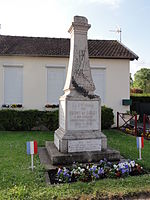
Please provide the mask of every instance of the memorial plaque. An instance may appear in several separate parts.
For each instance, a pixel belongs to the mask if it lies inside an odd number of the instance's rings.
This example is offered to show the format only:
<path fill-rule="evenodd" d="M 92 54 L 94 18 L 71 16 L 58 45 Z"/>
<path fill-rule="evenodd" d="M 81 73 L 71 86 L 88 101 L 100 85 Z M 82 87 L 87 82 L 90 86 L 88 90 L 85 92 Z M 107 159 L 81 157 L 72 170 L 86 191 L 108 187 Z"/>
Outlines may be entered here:
<path fill-rule="evenodd" d="M 100 117 L 99 103 L 98 101 L 68 101 L 67 118 L 67 129 L 70 130 L 99 130 L 100 121 Z"/>
<path fill-rule="evenodd" d="M 101 151 L 101 139 L 89 139 L 85 140 L 69 140 L 68 143 L 68 152 L 72 153 L 74 152 L 78 152 L 93 151 Z"/>

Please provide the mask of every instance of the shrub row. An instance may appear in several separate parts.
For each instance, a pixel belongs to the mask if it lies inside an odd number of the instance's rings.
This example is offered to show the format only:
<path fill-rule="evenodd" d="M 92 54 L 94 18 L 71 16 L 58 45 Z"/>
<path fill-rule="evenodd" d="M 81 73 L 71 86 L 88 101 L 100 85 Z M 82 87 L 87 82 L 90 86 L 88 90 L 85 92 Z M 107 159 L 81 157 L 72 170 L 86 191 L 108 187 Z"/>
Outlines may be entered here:
<path fill-rule="evenodd" d="M 16 131 L 20 131 L 39 130 L 49 130 L 53 131 L 57 129 L 58 125 L 58 111 L 51 111 L 53 112 L 46 111 L 30 110 L 20 111 L 5 109 L 7 110 L 0 110 L 0 130 Z"/>
<path fill-rule="evenodd" d="M 114 118 L 113 109 L 109 108 L 105 106 L 102 106 L 101 109 L 101 123 L 102 129 L 107 129 L 111 128 L 111 127 L 114 123 Z"/>
<path fill-rule="evenodd" d="M 132 99 L 132 105 L 130 106 L 130 110 L 132 111 L 136 111 L 137 113 L 141 115 L 141 117 L 142 117 L 145 112 L 146 115 L 145 111 L 143 110 L 147 109 L 145 110 L 149 110 L 150 98 L 150 96 L 130 96 L 130 99 Z M 147 108 L 148 109 L 144 108 L 143 109 L 143 105 L 145 107 L 146 106 Z M 145 103 L 145 106 L 144 105 Z"/>
<path fill-rule="evenodd" d="M 145 114 L 150 115 L 150 96 L 130 96 L 130 99 L 132 99 L 132 105 L 130 106 L 130 110 L 132 111 L 136 111 L 140 116 L 140 120 L 142 123 L 143 119 L 143 115 Z"/>
<path fill-rule="evenodd" d="M 21 131 L 40 130 L 46 130 L 55 131 L 58 127 L 58 110 L 52 111 L 48 111 L 28 110 L 23 111 L 11 110 L 7 109 L 5 110 L 0 110 L 0 130 L 3 131 Z M 102 129 L 106 129 L 110 128 L 113 123 L 113 117 L 114 119 L 113 110 L 110 108 L 108 108 L 104 106 L 102 108 Z"/>
<path fill-rule="evenodd" d="M 144 103 L 148 102 L 146 103 L 150 103 L 150 96 L 146 96 L 142 95 L 144 96 L 130 96 L 130 99 L 132 99 L 132 102 L 137 102 Z"/>

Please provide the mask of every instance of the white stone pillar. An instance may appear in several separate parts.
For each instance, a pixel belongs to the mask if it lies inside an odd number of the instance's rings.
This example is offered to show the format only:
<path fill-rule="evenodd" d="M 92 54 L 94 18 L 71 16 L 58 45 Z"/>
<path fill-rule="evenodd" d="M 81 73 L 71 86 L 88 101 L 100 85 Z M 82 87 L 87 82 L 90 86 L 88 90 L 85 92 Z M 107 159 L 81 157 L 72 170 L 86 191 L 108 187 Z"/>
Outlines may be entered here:
<path fill-rule="evenodd" d="M 59 128 L 55 132 L 54 139 L 54 143 L 58 150 L 63 153 L 67 153 L 92 152 L 104 150 L 107 148 L 107 140 L 103 133 L 101 133 L 101 104 L 100 97 L 95 95 L 94 94 L 95 87 L 92 78 L 89 60 L 87 36 L 87 32 L 90 27 L 88 20 L 84 17 L 79 16 L 75 16 L 69 31 L 71 35 L 71 45 L 69 62 L 66 81 L 64 89 L 64 96 L 60 97 L 59 108 Z"/>
<path fill-rule="evenodd" d="M 79 16 L 75 16 L 71 26 L 68 31 L 71 35 L 70 55 L 69 64 L 68 68 L 66 81 L 64 89 L 64 91 L 72 90 L 75 88 L 78 90 L 86 90 L 84 91 L 88 93 L 86 94 L 93 94 L 95 87 L 92 79 L 90 67 L 88 50 L 87 33 L 88 29 L 92 26 L 88 24 L 88 20 L 84 17 Z"/>

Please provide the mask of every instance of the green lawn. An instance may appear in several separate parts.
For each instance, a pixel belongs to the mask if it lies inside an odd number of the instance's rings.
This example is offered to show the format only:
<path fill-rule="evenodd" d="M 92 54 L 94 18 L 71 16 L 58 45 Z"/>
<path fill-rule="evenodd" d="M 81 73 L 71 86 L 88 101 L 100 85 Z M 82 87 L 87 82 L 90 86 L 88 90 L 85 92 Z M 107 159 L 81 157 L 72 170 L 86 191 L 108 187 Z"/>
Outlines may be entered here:
<path fill-rule="evenodd" d="M 136 143 L 136 137 L 128 135 L 119 131 L 115 130 L 107 131 L 107 130 L 103 132 L 108 138 L 108 146 L 109 146 L 115 149 L 120 151 L 120 154 L 126 158 L 128 158 L 132 159 L 137 160 L 138 156 L 138 153 Z M 144 149 L 142 149 L 142 161 L 138 161 L 143 167 L 149 170 L 150 170 L 150 141 L 146 140 L 144 140 Z"/>
<path fill-rule="evenodd" d="M 0 200 L 23 200 L 34 199 L 38 200 L 65 199 L 78 199 L 81 195 L 83 199 L 91 199 L 89 198 L 97 199 L 101 197 L 109 197 L 117 195 L 119 196 L 126 195 L 132 195 L 138 192 L 150 192 L 150 177 L 148 174 L 143 176 L 134 177 L 130 177 L 123 179 L 106 179 L 94 182 L 88 183 L 84 183 L 80 182 L 72 184 L 68 184 L 52 186 L 46 186 L 45 182 L 44 173 L 44 168 L 40 165 L 38 155 L 34 159 L 36 167 L 35 171 L 33 172 L 29 169 L 30 163 L 30 156 L 27 156 L 26 151 L 26 141 L 33 140 L 38 140 L 38 146 L 43 146 L 46 140 L 53 140 L 53 134 L 48 132 L 0 132 Z M 123 156 L 132 159 L 137 159 L 136 139 L 132 136 L 126 135 L 118 131 L 114 130 L 110 130 L 108 131 L 104 131 L 108 138 L 108 144 L 109 146 L 119 150 Z M 145 146 L 142 155 L 143 159 L 140 163 L 146 168 L 150 170 L 150 141 L 145 141 Z"/>

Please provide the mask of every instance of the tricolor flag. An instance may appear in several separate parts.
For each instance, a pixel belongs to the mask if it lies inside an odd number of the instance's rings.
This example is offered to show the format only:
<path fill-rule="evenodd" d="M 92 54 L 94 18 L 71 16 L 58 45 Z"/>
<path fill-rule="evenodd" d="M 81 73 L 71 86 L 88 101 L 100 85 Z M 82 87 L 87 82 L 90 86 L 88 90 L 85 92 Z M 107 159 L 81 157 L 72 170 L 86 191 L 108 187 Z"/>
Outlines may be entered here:
<path fill-rule="evenodd" d="M 144 147 L 144 137 L 136 137 L 137 143 L 137 149 L 145 148 Z"/>
<path fill-rule="evenodd" d="M 27 154 L 29 155 L 32 154 L 30 155 L 37 154 L 37 141 L 30 141 L 28 142 L 27 143 Z"/>

